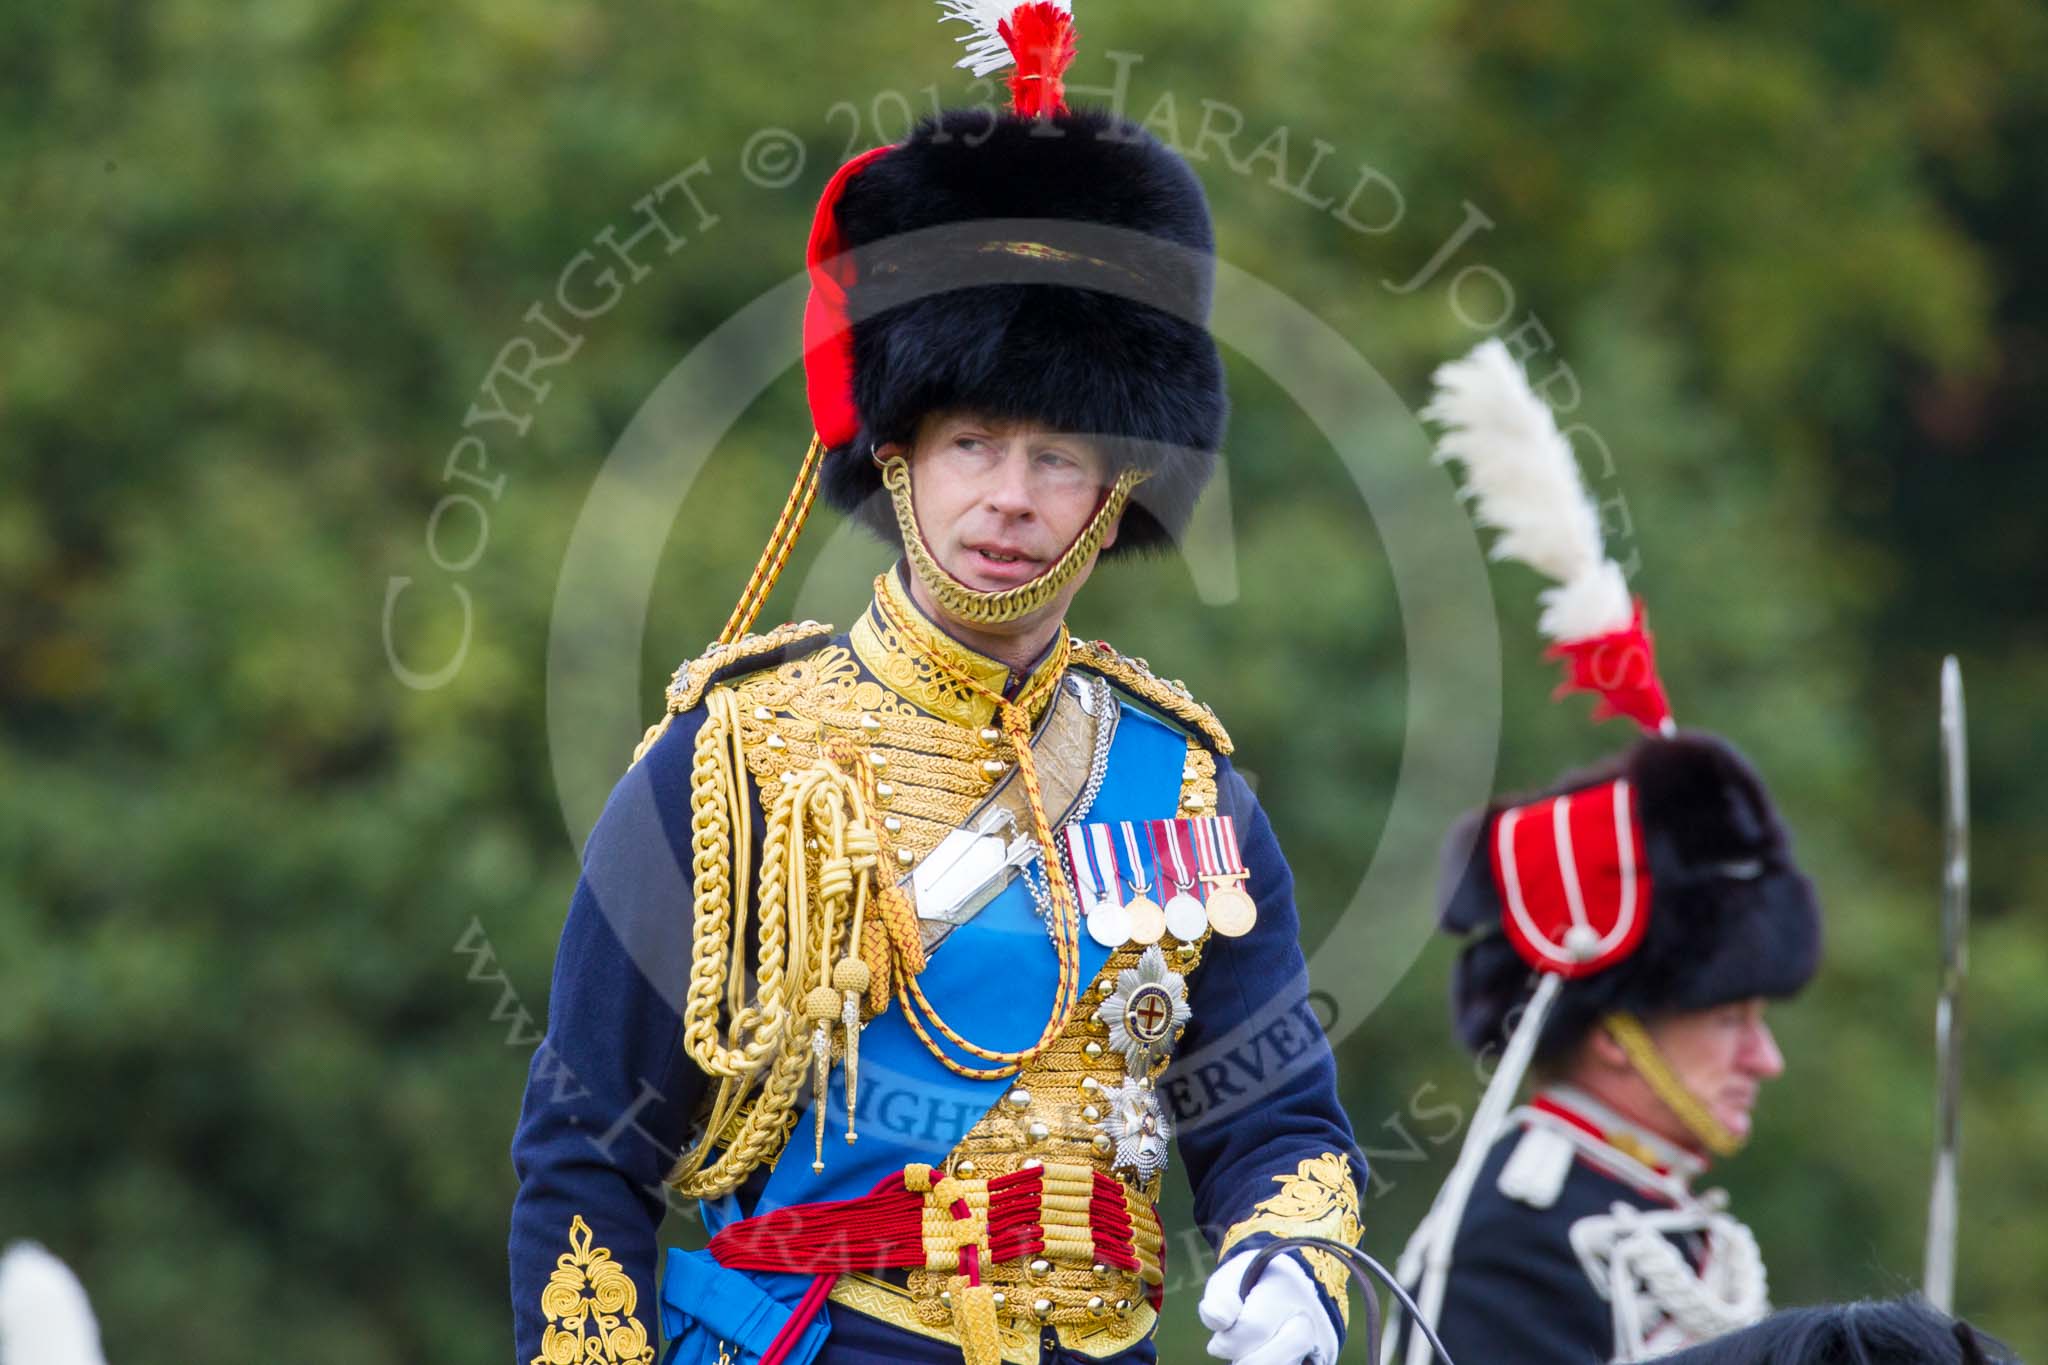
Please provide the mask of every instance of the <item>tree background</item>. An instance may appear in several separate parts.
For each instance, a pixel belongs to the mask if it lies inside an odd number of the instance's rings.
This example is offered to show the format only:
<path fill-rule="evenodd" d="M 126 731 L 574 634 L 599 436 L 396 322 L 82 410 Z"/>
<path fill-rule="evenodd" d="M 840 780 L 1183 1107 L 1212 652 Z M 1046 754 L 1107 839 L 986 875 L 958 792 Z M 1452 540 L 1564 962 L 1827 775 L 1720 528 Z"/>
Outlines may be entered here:
<path fill-rule="evenodd" d="M 565 823 L 546 737 L 548 622 L 570 528 L 610 446 L 663 375 L 727 317 L 795 272 L 816 192 L 844 153 L 902 132 L 901 109 L 976 98 L 930 8 L 356 0 L 9 3 L 0 6 L 0 1145 L 0 1237 L 37 1236 L 81 1270 L 115 1362 L 504 1360 L 510 1131 L 583 831 Z M 1938 657 L 1960 654 L 1971 698 L 1976 878 L 1959 1308 L 2032 1355 L 2048 1354 L 2046 1163 L 2047 857 L 2029 819 L 2048 806 L 2042 436 L 2047 389 L 2048 13 L 2023 0 L 1903 4 L 1432 0 L 1361 9 L 1275 0 L 1255 6 L 1087 9 L 1075 83 L 1108 86 L 1130 52 L 1125 108 L 1198 158 L 1225 258 L 1312 309 L 1416 405 L 1435 364 L 1534 318 L 1618 465 L 1611 484 L 1681 718 L 1734 736 L 1768 774 L 1830 909 L 1829 962 L 1812 992 L 1775 1015 L 1792 1071 L 1766 1092 L 1757 1147 L 1720 1173 L 1765 1246 L 1778 1303 L 1900 1293 L 1917 1282 L 1930 1152 L 1938 830 L 1934 702 Z M 1178 561 L 1104 571 L 1078 622 L 1183 677 L 1227 719 L 1291 856 L 1311 947 L 1347 902 L 1380 831 L 1412 688 L 1374 515 L 1278 386 L 1232 355 L 1232 596 L 1198 602 Z M 724 439 L 667 540 L 646 627 L 643 722 L 668 671 L 718 630 L 772 518 L 808 433 L 793 367 Z M 1340 1047 L 1345 1099 L 1376 1164 L 1367 1246 L 1391 1258 L 1454 1155 L 1416 1102 L 1470 1104 L 1478 1085 L 1448 1036 L 1441 943 Z M 536 331 L 523 316 L 600 232 L 631 233 L 635 202 L 695 163 L 710 226 L 665 200 L 688 245 L 646 261 L 535 395 L 503 388 L 531 424 L 485 426 L 497 495 L 443 477 L 500 348 Z M 1527 573 L 1493 576 L 1504 683 L 1499 783 L 1526 786 L 1626 739 L 1548 700 Z M 1290 194 L 1250 152 L 1284 125 L 1288 180 L 1331 144 L 1311 197 L 1345 193 L 1363 162 L 1401 189 L 1400 220 L 1366 234 Z M 749 137 L 773 125 L 799 135 L 805 164 L 783 188 L 741 172 Z M 1472 204 L 1492 223 L 1433 285 L 1397 295 Z M 1187 1265 L 1160 1341 L 1167 1360 L 1202 1358 Z M 1460 309 L 1449 276 L 1481 262 L 1516 293 L 1498 326 L 1476 275 Z M 1198 142 L 1208 101 L 1244 119 L 1235 143 Z M 419 670 L 461 659 L 444 686 L 405 687 L 386 654 Z M 788 577 L 804 583 L 835 519 L 823 514 Z M 622 771 L 634 732 L 583 758 Z M 1354 212 L 1373 227 L 1391 211 L 1375 190 Z"/>

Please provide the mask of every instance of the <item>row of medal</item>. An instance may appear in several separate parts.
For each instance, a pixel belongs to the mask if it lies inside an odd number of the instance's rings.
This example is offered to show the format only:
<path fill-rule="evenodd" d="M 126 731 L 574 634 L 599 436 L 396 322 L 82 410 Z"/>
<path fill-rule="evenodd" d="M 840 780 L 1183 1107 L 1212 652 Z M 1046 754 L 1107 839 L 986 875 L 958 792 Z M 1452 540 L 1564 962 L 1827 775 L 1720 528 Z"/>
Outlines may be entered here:
<path fill-rule="evenodd" d="M 1249 875 L 1241 859 L 1232 816 L 1068 824 L 1061 832 L 1064 858 L 1092 940 L 1110 950 L 1132 943 L 1150 946 L 1168 935 L 1182 942 L 1193 942 L 1207 929 L 1231 938 L 1249 933 L 1257 919 L 1256 906 L 1243 886 Z"/>

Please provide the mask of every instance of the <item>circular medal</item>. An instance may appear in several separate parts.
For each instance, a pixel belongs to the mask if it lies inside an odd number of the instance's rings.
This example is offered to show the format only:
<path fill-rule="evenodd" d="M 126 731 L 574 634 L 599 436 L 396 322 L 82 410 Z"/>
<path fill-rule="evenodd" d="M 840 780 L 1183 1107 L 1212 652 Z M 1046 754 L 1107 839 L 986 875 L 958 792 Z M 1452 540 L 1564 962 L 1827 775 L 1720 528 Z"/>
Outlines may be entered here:
<path fill-rule="evenodd" d="M 1154 1048 L 1166 1041 L 1173 1027 L 1173 996 L 1159 983 L 1147 983 L 1131 993 L 1122 1015 L 1123 1028 L 1132 1040 L 1148 1048 Z"/>
<path fill-rule="evenodd" d="M 1181 942 L 1193 942 L 1199 939 L 1208 926 L 1207 914 L 1200 901 L 1185 892 L 1179 892 L 1168 899 L 1164 907 L 1166 931 Z"/>
<path fill-rule="evenodd" d="M 1131 924 L 1130 916 L 1125 907 L 1115 902 L 1105 900 L 1096 902 L 1087 915 L 1087 928 L 1091 938 L 1100 946 L 1113 950 L 1122 946 L 1129 940 Z"/>
<path fill-rule="evenodd" d="M 1207 914 L 1210 925 L 1219 934 L 1229 937 L 1239 937 L 1249 932 L 1255 924 L 1257 916 L 1256 907 L 1250 896 L 1236 883 L 1227 883 L 1211 888 L 1207 903 Z"/>
<path fill-rule="evenodd" d="M 1164 914 L 1160 907 L 1146 895 L 1141 893 L 1134 896 L 1125 906 L 1128 913 L 1128 930 L 1130 939 L 1136 943 L 1148 945 L 1157 943 L 1166 931 L 1166 922 Z"/>

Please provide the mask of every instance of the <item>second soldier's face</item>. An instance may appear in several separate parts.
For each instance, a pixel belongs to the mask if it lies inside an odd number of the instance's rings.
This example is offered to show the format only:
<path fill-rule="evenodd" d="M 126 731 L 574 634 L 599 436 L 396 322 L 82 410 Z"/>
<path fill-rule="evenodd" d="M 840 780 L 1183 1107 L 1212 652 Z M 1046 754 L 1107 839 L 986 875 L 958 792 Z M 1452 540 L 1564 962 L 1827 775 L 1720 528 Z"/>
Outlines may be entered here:
<path fill-rule="evenodd" d="M 1740 1138 L 1749 1137 L 1751 1117 L 1762 1083 L 1781 1074 L 1785 1065 L 1765 1016 L 1765 1002 L 1759 998 L 1665 1017 L 1649 1022 L 1649 1032 L 1675 1074 L 1721 1125 Z"/>
<path fill-rule="evenodd" d="M 1048 569 L 1085 528 L 1097 510 L 1109 478 L 1108 462 L 1097 445 L 1085 439 L 1027 425 L 998 422 L 970 412 L 929 415 L 920 425 L 910 460 L 913 498 L 920 529 L 931 553 L 951 576 L 981 592 L 1003 591 L 1030 582 Z M 1114 543 L 1116 529 L 1112 524 L 1103 540 L 1103 550 Z M 1076 590 L 1088 574 L 1085 568 L 1069 585 Z"/>

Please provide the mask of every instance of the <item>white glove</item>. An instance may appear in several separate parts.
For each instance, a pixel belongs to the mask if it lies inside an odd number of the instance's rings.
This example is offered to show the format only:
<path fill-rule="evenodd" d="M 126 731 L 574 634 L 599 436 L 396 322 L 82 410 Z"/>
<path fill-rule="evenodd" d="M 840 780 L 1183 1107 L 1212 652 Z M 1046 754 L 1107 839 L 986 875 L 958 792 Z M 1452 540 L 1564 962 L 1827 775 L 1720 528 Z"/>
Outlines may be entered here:
<path fill-rule="evenodd" d="M 1225 1260 L 1209 1277 L 1197 1312 L 1202 1323 L 1214 1333 L 1206 1346 L 1209 1355 L 1240 1365 L 1333 1365 L 1340 1348 L 1336 1332 L 1316 1285 L 1296 1255 L 1284 1252 L 1269 1261 L 1248 1297 L 1241 1294 L 1239 1285 L 1256 1251 L 1239 1251 Z"/>

